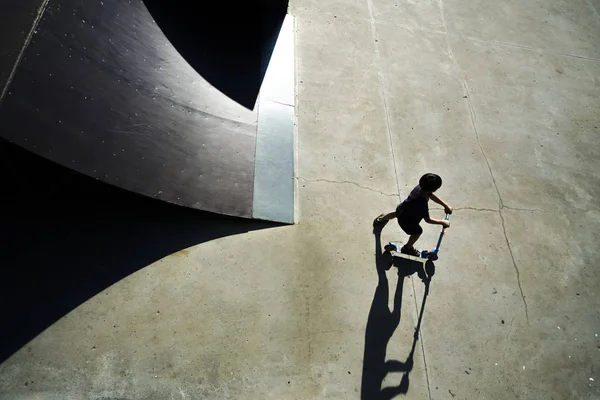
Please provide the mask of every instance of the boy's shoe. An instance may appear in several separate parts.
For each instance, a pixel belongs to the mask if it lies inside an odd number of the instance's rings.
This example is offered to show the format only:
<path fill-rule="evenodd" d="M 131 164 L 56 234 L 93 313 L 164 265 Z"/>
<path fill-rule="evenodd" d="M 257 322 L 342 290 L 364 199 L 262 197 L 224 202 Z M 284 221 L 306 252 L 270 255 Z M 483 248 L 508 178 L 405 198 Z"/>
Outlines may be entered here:
<path fill-rule="evenodd" d="M 403 254 L 409 255 L 413 256 L 418 257 L 420 256 L 420 252 L 416 249 L 414 247 L 408 248 L 405 246 L 403 246 L 400 251 Z"/>

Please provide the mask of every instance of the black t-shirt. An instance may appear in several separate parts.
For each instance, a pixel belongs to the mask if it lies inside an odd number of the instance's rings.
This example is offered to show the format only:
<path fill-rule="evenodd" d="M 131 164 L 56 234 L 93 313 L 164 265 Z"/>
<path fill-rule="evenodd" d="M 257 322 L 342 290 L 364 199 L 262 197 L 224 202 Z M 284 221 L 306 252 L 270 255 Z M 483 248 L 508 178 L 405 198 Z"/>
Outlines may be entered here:
<path fill-rule="evenodd" d="M 428 204 L 429 196 L 425 197 L 421 196 L 421 189 L 418 184 L 411 192 L 407 198 L 397 207 L 397 218 L 406 223 L 414 223 L 418 224 L 424 218 L 429 218 Z"/>

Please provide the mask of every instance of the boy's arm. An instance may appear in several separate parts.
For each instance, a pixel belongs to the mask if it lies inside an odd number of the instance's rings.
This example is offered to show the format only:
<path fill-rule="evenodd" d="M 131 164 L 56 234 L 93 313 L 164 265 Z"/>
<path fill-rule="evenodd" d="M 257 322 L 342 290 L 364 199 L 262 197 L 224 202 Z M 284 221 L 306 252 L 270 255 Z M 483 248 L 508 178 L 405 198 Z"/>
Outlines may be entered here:
<path fill-rule="evenodd" d="M 441 225 L 447 228 L 451 225 L 450 224 L 448 220 L 443 220 L 432 218 L 428 217 L 430 218 L 425 218 L 425 221 L 430 224 L 439 225 Z"/>
<path fill-rule="evenodd" d="M 442 200 L 443 199 L 438 198 L 435 194 L 432 193 L 430 196 L 430 199 L 436 203 L 444 207 L 447 214 L 451 214 L 453 210 L 453 208 Z"/>

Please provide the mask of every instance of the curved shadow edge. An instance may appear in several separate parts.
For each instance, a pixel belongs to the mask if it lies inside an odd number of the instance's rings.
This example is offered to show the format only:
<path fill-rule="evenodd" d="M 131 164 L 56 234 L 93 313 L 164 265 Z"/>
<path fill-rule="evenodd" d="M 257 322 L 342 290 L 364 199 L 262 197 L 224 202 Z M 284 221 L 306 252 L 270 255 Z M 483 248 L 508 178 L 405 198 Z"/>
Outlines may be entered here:
<path fill-rule="evenodd" d="M 0 301 L 3 311 L 0 321 L 0 364 L 52 324 L 84 302 L 122 279 L 164 257 L 210 240 L 251 231 L 281 226 L 275 223 L 229 217 L 176 206 L 119 189 L 60 166 L 0 140 L 0 180 L 7 193 L 0 198 L 2 225 L 0 229 L 0 275 Z"/>

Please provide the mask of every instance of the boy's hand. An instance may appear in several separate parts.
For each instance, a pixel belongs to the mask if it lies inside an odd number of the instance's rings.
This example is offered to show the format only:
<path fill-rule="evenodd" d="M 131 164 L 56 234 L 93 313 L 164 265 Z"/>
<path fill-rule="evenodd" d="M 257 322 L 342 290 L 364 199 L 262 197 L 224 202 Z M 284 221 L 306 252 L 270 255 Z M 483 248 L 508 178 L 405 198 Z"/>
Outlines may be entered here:
<path fill-rule="evenodd" d="M 449 228 L 450 226 L 450 222 L 447 220 L 441 220 L 441 225 L 445 228 Z"/>
<path fill-rule="evenodd" d="M 453 209 L 450 205 L 446 205 L 445 208 L 445 213 L 448 214 L 452 214 Z"/>

